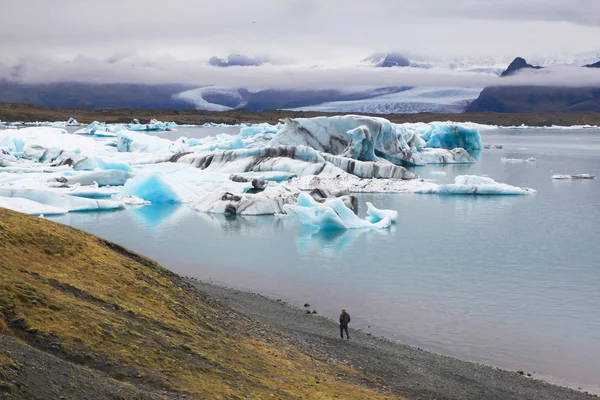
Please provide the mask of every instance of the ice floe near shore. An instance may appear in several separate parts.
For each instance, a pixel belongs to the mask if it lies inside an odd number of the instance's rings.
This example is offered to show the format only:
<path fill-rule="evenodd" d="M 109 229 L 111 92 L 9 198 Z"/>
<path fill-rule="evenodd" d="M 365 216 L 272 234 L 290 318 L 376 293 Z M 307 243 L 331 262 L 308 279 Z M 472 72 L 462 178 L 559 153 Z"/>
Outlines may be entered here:
<path fill-rule="evenodd" d="M 142 124 L 135 120 L 128 124 L 106 124 L 95 122 L 71 134 L 57 125 L 1 130 L 0 135 L 0 206 L 36 215 L 91 210 L 109 210 L 151 203 L 184 203 L 200 212 L 234 215 L 259 215 L 292 214 L 308 225 L 325 229 L 383 228 L 390 225 L 399 218 L 397 210 L 380 210 L 368 203 L 366 220 L 357 217 L 357 199 L 352 193 L 424 193 L 447 194 L 531 194 L 534 190 L 497 183 L 488 177 L 458 176 L 454 184 L 438 184 L 418 177 L 419 166 L 429 164 L 472 164 L 483 145 L 476 125 L 447 123 L 394 124 L 383 118 L 355 116 L 286 119 L 279 124 L 239 125 L 239 135 L 222 134 L 200 139 L 181 137 L 174 141 L 158 137 L 151 132 L 175 129 L 177 125 L 158 121 Z"/>

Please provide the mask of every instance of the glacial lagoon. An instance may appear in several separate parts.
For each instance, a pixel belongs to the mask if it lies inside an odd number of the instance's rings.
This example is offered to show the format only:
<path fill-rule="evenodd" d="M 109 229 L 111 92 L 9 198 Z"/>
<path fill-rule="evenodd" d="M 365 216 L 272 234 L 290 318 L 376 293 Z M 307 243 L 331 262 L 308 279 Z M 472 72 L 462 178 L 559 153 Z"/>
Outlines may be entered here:
<path fill-rule="evenodd" d="M 414 194 L 359 194 L 359 215 L 364 216 L 368 200 L 380 208 L 398 210 L 398 222 L 389 229 L 315 232 L 289 216 L 231 217 L 195 212 L 187 205 L 148 205 L 111 212 L 70 213 L 49 219 L 82 229 L 115 242 L 154 259 L 179 274 L 279 298 L 296 305 L 308 303 L 321 314 L 335 319 L 342 306 L 352 313 L 353 327 L 446 355 L 530 373 L 553 382 L 600 393 L 600 226 L 600 183 L 596 180 L 552 180 L 554 174 L 600 173 L 600 129 L 503 129 L 481 131 L 483 144 L 503 144 L 503 149 L 483 149 L 476 164 L 430 165 L 410 169 L 424 178 L 450 184 L 458 174 L 488 175 L 499 182 L 537 189 L 537 194 L 529 196 L 453 196 Z M 179 128 L 178 132 L 162 133 L 198 138 L 217 133 L 200 128 Z M 502 162 L 502 158 L 535 159 L 527 162 Z"/>

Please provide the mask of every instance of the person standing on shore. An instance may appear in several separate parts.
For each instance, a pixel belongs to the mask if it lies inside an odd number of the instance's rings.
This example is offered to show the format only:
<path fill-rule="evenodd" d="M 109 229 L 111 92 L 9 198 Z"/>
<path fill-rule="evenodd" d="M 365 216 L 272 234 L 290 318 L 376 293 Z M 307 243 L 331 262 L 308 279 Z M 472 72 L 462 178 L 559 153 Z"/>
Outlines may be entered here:
<path fill-rule="evenodd" d="M 345 330 L 346 336 L 346 337 L 349 341 L 349 335 L 348 324 L 349 324 L 351 320 L 350 316 L 346 311 L 345 309 L 342 309 L 341 312 L 339 319 L 340 325 L 340 335 L 343 340 L 343 334 Z"/>

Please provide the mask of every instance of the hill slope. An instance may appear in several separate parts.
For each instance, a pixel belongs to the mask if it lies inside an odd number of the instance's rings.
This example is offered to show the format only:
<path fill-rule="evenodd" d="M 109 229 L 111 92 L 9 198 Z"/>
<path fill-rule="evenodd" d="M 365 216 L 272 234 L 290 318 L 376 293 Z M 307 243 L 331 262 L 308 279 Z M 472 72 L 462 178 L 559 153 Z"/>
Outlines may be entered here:
<path fill-rule="evenodd" d="M 195 290 L 181 278 L 156 264 L 121 247 L 75 229 L 37 218 L 29 217 L 0 208 L 0 392 L 10 393 L 11 398 L 58 398 L 58 394 L 66 399 L 97 398 L 180 398 L 185 395 L 195 398 L 275 398 L 282 399 L 303 398 L 322 399 L 337 396 L 349 399 L 371 399 L 390 398 L 358 385 L 359 380 L 375 387 L 376 380 L 340 364 L 321 362 L 295 349 L 280 343 L 267 331 L 259 330 L 245 317 L 215 303 Z M 40 396 L 44 381 L 48 383 L 45 394 Z"/>
<path fill-rule="evenodd" d="M 499 112 L 503 113 L 550 112 L 558 112 L 585 111 L 600 112 L 600 88 L 579 88 L 523 86 L 519 87 L 488 87 L 483 90 L 478 98 L 467 107 L 467 112 Z"/>

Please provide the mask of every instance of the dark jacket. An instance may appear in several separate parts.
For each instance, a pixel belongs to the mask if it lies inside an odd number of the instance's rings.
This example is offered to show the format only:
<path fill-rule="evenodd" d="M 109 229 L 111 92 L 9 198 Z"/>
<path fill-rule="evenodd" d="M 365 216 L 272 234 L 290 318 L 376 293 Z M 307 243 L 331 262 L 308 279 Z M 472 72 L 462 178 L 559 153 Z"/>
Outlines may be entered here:
<path fill-rule="evenodd" d="M 350 316 L 348 313 L 344 312 L 340 315 L 339 319 L 340 325 L 345 326 L 347 326 L 351 320 Z"/>

